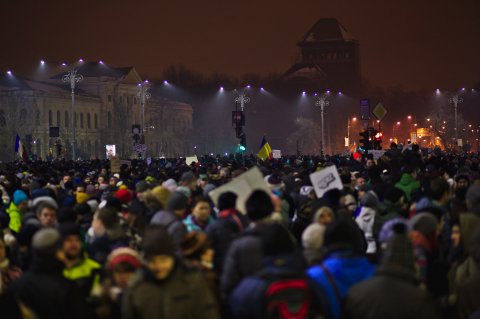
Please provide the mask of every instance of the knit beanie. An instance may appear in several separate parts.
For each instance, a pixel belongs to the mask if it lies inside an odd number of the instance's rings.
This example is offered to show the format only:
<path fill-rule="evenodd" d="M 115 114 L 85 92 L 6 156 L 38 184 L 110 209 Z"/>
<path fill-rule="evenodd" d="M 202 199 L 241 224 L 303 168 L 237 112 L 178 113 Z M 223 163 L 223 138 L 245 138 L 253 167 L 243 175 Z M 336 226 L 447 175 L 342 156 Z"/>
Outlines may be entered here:
<path fill-rule="evenodd" d="M 138 193 L 142 193 L 150 189 L 150 185 L 145 181 L 139 181 L 135 186 L 135 191 Z"/>
<path fill-rule="evenodd" d="M 72 222 L 68 222 L 61 224 L 58 226 L 58 230 L 63 241 L 64 240 L 69 236 L 74 235 L 75 235 L 81 238 L 82 238 L 80 227 L 76 224 Z"/>
<path fill-rule="evenodd" d="M 404 224 L 407 230 L 407 232 L 410 231 L 410 225 L 408 220 L 404 218 L 398 217 L 387 221 L 382 227 L 379 233 L 378 237 L 378 241 L 381 243 L 386 243 L 394 234 L 394 229 L 393 229 L 396 224 Z"/>
<path fill-rule="evenodd" d="M 196 178 L 193 172 L 189 171 L 182 173 L 180 180 L 180 183 L 187 183 L 192 181 L 196 179 Z"/>
<path fill-rule="evenodd" d="M 415 215 L 409 221 L 411 230 L 415 230 L 426 236 L 427 236 L 431 234 L 436 230 L 438 223 L 438 221 L 436 217 L 432 214 L 427 212 L 423 212 Z"/>
<path fill-rule="evenodd" d="M 16 190 L 13 195 L 13 200 L 14 204 L 18 206 L 21 202 L 28 201 L 28 197 L 27 196 L 23 190 Z"/>
<path fill-rule="evenodd" d="M 360 205 L 362 206 L 369 207 L 375 209 L 380 205 L 377 195 L 372 191 L 367 191 L 360 199 Z"/>
<path fill-rule="evenodd" d="M 42 229 L 35 233 L 32 240 L 32 246 L 34 255 L 38 255 L 54 257 L 56 252 L 60 249 L 62 244 L 61 237 L 59 231 L 53 228 L 46 228 Z"/>
<path fill-rule="evenodd" d="M 306 249 L 318 251 L 322 248 L 324 241 L 325 230 L 325 226 L 318 223 L 313 223 L 308 226 L 302 233 L 302 246 Z"/>
<path fill-rule="evenodd" d="M 151 190 L 152 193 L 155 197 L 162 205 L 162 206 L 164 209 L 166 208 L 170 198 L 172 194 L 169 189 L 163 186 L 157 186 Z"/>
<path fill-rule="evenodd" d="M 107 259 L 106 263 L 106 267 L 108 270 L 113 271 L 117 265 L 124 263 L 131 265 L 133 269 L 137 269 L 141 267 L 141 258 L 138 252 L 130 248 L 126 247 L 122 247 L 116 249 L 111 252 Z"/>
<path fill-rule="evenodd" d="M 91 196 L 83 192 L 77 192 L 76 195 L 76 200 L 77 204 L 82 204 L 87 202 L 90 197 Z"/>
<path fill-rule="evenodd" d="M 35 198 L 32 202 L 32 207 L 36 207 L 40 204 L 43 203 L 47 203 L 56 208 L 57 209 L 58 209 L 58 205 L 56 201 L 52 197 L 48 196 L 43 196 Z"/>
<path fill-rule="evenodd" d="M 250 219 L 250 220 L 255 221 L 263 219 L 269 217 L 272 213 L 274 209 L 272 201 L 270 196 L 265 191 L 261 190 L 256 190 L 249 196 L 245 204 L 247 215 Z"/>
<path fill-rule="evenodd" d="M 407 235 L 408 230 L 405 224 L 400 222 L 393 225 L 392 230 L 393 230 L 393 234 L 387 242 L 387 246 L 382 258 L 381 267 L 389 268 L 393 267 L 398 269 L 399 268 L 413 273 L 414 274 L 416 273 L 414 252 L 413 251 L 413 247 L 411 242 Z"/>
<path fill-rule="evenodd" d="M 167 210 L 171 211 L 178 210 L 182 210 L 187 208 L 188 206 L 188 198 L 182 193 L 178 192 L 174 192 L 169 199 L 167 205 Z"/>
<path fill-rule="evenodd" d="M 173 179 L 169 179 L 162 183 L 162 186 L 166 187 L 168 189 L 172 192 L 174 192 L 176 189 L 177 188 L 177 184 L 175 180 Z"/>
<path fill-rule="evenodd" d="M 132 201 L 133 197 L 132 193 L 127 189 L 120 189 L 115 193 L 114 197 L 118 199 L 119 199 L 122 204 L 128 204 Z"/>
<path fill-rule="evenodd" d="M 90 184 L 86 186 L 85 193 L 91 196 L 95 195 L 96 192 L 95 187 L 95 186 Z"/>
<path fill-rule="evenodd" d="M 348 218 L 339 218 L 326 226 L 324 238 L 324 247 L 330 249 L 332 248 L 337 249 L 351 249 L 357 252 L 365 252 L 365 247 L 360 244 L 364 243 L 362 231 L 358 227 L 355 221 Z"/>
<path fill-rule="evenodd" d="M 237 195 L 233 192 L 225 192 L 220 195 L 218 199 L 218 209 L 221 211 L 228 209 L 232 209 L 236 207 Z"/>
<path fill-rule="evenodd" d="M 155 256 L 163 255 L 174 256 L 174 248 L 173 241 L 171 237 L 168 233 L 163 226 L 151 225 L 145 231 L 143 242 L 142 241 L 144 254 L 146 259 Z"/>

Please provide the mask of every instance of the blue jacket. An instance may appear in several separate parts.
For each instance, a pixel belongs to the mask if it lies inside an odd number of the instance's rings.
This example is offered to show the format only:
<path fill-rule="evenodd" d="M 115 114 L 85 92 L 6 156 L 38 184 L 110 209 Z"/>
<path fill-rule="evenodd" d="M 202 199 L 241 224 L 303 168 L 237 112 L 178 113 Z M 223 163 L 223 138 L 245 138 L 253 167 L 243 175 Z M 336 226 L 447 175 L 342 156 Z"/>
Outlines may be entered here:
<path fill-rule="evenodd" d="M 340 318 L 342 301 L 345 297 L 352 286 L 360 282 L 373 276 L 374 272 L 374 266 L 368 261 L 366 257 L 362 257 L 354 256 L 350 251 L 337 251 L 327 256 L 321 265 L 317 265 L 313 266 L 307 270 L 307 275 L 311 280 L 314 292 L 317 299 L 320 303 L 323 310 L 327 318 L 332 318 L 336 319 Z M 324 268 L 329 272 L 331 280 L 324 270 Z M 331 282 L 332 279 L 335 285 Z"/>

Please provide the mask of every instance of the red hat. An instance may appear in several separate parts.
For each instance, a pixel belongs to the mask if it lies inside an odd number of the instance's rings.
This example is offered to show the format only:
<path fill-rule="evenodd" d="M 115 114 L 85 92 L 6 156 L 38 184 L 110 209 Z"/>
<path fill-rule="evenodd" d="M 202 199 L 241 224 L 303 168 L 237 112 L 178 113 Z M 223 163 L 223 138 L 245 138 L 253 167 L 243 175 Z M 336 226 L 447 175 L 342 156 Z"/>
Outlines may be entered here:
<path fill-rule="evenodd" d="M 120 189 L 115 193 L 114 197 L 121 201 L 123 204 L 127 204 L 131 202 L 133 198 L 133 196 L 131 192 L 127 189 Z"/>
<path fill-rule="evenodd" d="M 355 160 L 356 160 L 362 156 L 360 153 L 357 152 L 353 154 L 354 161 Z"/>
<path fill-rule="evenodd" d="M 126 247 L 116 248 L 108 257 L 107 260 L 107 267 L 111 272 L 118 264 L 125 263 L 129 264 L 137 269 L 141 267 L 141 258 L 139 254 L 134 250 L 130 248 Z"/>

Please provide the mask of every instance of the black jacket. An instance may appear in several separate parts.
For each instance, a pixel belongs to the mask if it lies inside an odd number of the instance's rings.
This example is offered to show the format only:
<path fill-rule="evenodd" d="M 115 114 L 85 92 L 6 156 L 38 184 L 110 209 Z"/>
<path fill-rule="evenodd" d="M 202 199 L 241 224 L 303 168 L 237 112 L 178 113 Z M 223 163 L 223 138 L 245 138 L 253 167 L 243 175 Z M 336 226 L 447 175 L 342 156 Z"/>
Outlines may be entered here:
<path fill-rule="evenodd" d="M 379 270 L 375 276 L 352 287 L 349 292 L 345 301 L 345 314 L 344 318 L 353 319 L 370 319 L 387 318 L 391 319 L 418 318 L 432 319 L 441 318 L 434 305 L 433 300 L 428 293 L 419 287 L 419 282 L 412 275 L 407 272 L 388 270 Z"/>
<path fill-rule="evenodd" d="M 91 318 L 93 313 L 80 294 L 79 290 L 73 281 L 70 281 L 63 277 L 63 263 L 51 257 L 39 256 L 35 256 L 33 265 L 30 270 L 19 279 L 12 283 L 11 290 L 19 302 L 23 303 L 27 307 L 36 315 L 38 319 L 62 319 L 67 318 L 80 319 Z"/>

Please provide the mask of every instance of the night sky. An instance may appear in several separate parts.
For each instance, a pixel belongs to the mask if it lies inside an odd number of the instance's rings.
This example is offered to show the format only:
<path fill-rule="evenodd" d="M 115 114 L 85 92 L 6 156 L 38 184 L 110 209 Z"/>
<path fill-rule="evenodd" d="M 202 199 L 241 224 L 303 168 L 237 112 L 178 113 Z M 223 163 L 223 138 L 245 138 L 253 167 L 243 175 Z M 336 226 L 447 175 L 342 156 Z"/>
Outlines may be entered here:
<path fill-rule="evenodd" d="M 295 60 L 297 54 L 296 43 L 319 18 L 337 18 L 360 42 L 363 77 L 373 84 L 385 87 L 399 84 L 408 89 L 433 89 L 438 87 L 448 89 L 470 86 L 480 81 L 480 0 L 437 1 L 415 0 L 370 0 L 302 1 L 244 0 L 240 1 L 222 0 L 189 1 L 133 0 L 86 0 L 80 1 L 58 0 L 15 0 L 0 2 L 0 28 L 1 32 L 0 71 L 11 69 L 18 74 L 27 73 L 37 66 L 41 58 L 50 61 L 74 61 L 81 57 L 90 60 L 102 60 L 115 66 L 135 66 L 144 77 L 158 77 L 166 66 L 180 63 L 191 69 L 209 74 L 217 72 L 231 75 L 281 73 L 287 70 Z"/>

